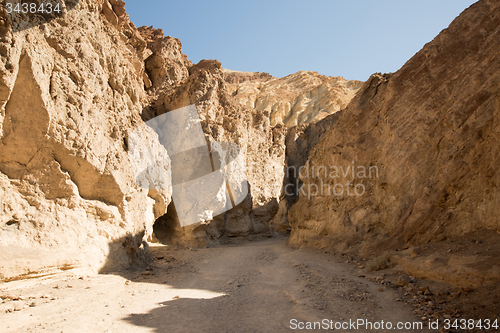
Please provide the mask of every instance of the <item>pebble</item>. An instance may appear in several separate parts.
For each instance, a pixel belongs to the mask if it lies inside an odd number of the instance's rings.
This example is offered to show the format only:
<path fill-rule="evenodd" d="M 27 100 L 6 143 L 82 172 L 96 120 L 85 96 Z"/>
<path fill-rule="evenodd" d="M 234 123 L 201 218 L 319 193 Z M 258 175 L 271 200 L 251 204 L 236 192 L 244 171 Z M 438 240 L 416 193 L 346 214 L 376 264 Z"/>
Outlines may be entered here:
<path fill-rule="evenodd" d="M 400 276 L 399 277 L 397 283 L 400 286 L 406 286 L 410 284 L 411 283 L 411 279 L 408 275 L 404 274 Z"/>

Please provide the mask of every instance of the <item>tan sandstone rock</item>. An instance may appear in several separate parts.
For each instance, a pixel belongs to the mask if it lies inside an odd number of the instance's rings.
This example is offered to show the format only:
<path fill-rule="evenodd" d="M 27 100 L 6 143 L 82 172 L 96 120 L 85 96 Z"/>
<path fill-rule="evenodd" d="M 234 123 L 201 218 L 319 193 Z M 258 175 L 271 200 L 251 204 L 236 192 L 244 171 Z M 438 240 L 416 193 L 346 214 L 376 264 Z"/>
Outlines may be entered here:
<path fill-rule="evenodd" d="M 362 85 L 362 81 L 348 80 L 341 77 L 329 77 L 310 71 L 300 71 L 282 78 L 275 78 L 266 73 L 241 72 L 225 70 L 229 91 L 238 102 L 249 107 L 268 112 L 270 116 L 271 127 L 277 124 L 284 124 L 289 127 L 317 121 L 346 107 Z"/>
<path fill-rule="evenodd" d="M 321 171 L 302 177 L 306 191 L 329 185 L 350 183 L 364 187 L 365 195 L 328 195 L 313 195 L 301 194 L 299 200 L 291 209 L 288 216 L 293 229 L 289 243 L 293 245 L 304 244 L 333 247 L 366 256 L 386 250 L 390 251 L 430 242 L 439 242 L 451 238 L 464 236 L 482 229 L 494 235 L 500 232 L 500 193 L 498 189 L 500 157 L 499 133 L 500 95 L 500 64 L 499 60 L 500 4 L 496 1 L 483 0 L 471 6 L 412 58 L 398 71 L 391 75 L 374 74 L 351 102 L 332 128 L 311 151 L 308 165 L 320 167 L 356 168 L 354 177 L 349 170 L 346 175 L 335 178 Z M 442 268 L 448 261 L 443 259 L 432 266 L 433 278 L 447 270 Z M 492 281 L 490 272 L 497 272 L 498 265 L 483 270 L 470 269 Z M 377 167 L 378 176 L 358 173 L 360 167 Z M 488 257 L 475 257 L 477 266 Z M 453 277 L 444 273 L 440 278 Z M 475 284 L 482 280 L 474 277 Z M 351 194 L 356 190 L 351 186 Z"/>
<path fill-rule="evenodd" d="M 228 94 L 218 61 L 203 61 L 194 66 L 182 52 L 178 39 L 163 36 L 163 31 L 145 27 L 137 29 L 129 20 L 121 0 L 82 0 L 62 17 L 44 23 L 38 22 L 28 30 L 12 31 L 8 15 L 2 13 L 0 23 L 0 278 L 6 280 L 54 269 L 80 268 L 93 271 L 114 269 L 147 261 L 147 240 L 154 240 L 153 230 L 180 245 L 206 245 L 219 243 L 222 237 L 247 237 L 251 235 L 270 234 L 269 220 L 277 209 L 283 178 L 285 128 L 281 125 L 272 127 L 266 113 L 238 105 Z M 250 185 L 250 194 L 240 205 L 224 214 L 183 229 L 176 225 L 172 201 L 172 189 L 168 181 L 158 186 L 153 180 L 158 174 L 170 175 L 172 170 L 168 153 L 159 143 L 157 134 L 145 128 L 144 121 L 168 111 L 196 103 L 207 140 L 237 144 L 241 149 L 241 157 L 248 166 L 246 172 Z M 152 165 L 140 157 L 149 155 L 160 158 L 161 162 Z M 161 221 L 169 221 L 169 214 L 174 216 L 165 229 Z M 130 148 L 137 140 L 146 142 Z M 134 135 L 142 130 L 145 137 Z"/>
<path fill-rule="evenodd" d="M 142 122 L 140 114 L 148 99 L 144 89 L 144 56 L 147 44 L 123 10 L 123 1 L 82 1 L 64 17 L 27 30 L 15 32 L 10 29 L 7 16 L 2 17 L 6 27 L 2 31 L 1 42 L 4 51 L 1 55 L 0 116 L 0 215 L 1 278 L 7 279 L 23 273 L 34 272 L 50 267 L 80 266 L 94 271 L 104 267 L 113 268 L 144 260 L 138 247 L 143 247 L 143 237 L 152 234 L 154 219 L 164 214 L 171 199 L 169 189 L 152 193 L 136 186 L 127 151 L 127 133 Z"/>

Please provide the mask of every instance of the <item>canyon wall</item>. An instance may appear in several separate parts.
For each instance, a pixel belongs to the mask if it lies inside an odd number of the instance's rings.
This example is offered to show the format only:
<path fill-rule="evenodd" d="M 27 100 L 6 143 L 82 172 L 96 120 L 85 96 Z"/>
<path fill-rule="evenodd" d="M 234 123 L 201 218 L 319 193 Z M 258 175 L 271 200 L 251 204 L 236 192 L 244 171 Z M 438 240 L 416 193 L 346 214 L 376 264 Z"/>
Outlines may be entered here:
<path fill-rule="evenodd" d="M 227 95 L 220 64 L 215 61 L 206 61 L 194 66 L 182 52 L 179 40 L 163 35 L 163 31 L 145 27 L 138 29 L 129 20 L 122 0 L 69 1 L 66 15 L 44 23 L 12 29 L 10 18 L 2 7 L 0 37 L 0 278 L 6 280 L 49 273 L 58 269 L 79 268 L 87 270 L 112 269 L 142 263 L 148 259 L 145 240 L 153 240 L 156 222 L 162 232 L 162 221 L 167 220 L 168 229 L 180 245 L 205 245 L 218 242 L 221 237 L 248 237 L 252 235 L 270 235 L 268 224 L 270 215 L 277 210 L 283 175 L 285 129 L 282 125 L 273 127 L 263 112 L 240 106 Z M 239 206 L 212 220 L 182 229 L 176 224 L 170 185 L 148 188 L 138 187 L 137 168 L 153 173 L 170 175 L 171 167 L 168 153 L 159 143 L 157 134 L 144 127 L 144 122 L 169 110 L 196 104 L 208 141 L 215 140 L 238 144 L 248 164 L 247 176 L 250 186 L 250 195 Z M 148 141 L 130 151 L 131 136 L 138 129 L 144 129 Z M 162 158 L 162 163 L 151 165 L 140 157 L 149 154 Z"/>
<path fill-rule="evenodd" d="M 304 244 L 326 248 L 370 259 L 388 250 L 394 264 L 401 264 L 409 273 L 463 285 L 481 285 L 500 280 L 500 268 L 493 258 L 498 258 L 500 200 L 498 167 L 500 163 L 500 42 L 500 2 L 484 0 L 471 6 L 394 74 L 373 74 L 332 127 L 312 150 L 301 177 L 304 186 L 298 201 L 291 209 L 288 216 L 292 229 L 289 245 L 298 246 Z M 458 250 L 454 250 L 454 241 L 463 243 Z"/>
<path fill-rule="evenodd" d="M 65 16 L 26 30 L 14 32 L 10 26 L 9 16 L 3 11 L 0 99 L 1 114 L 0 119 L 0 216 L 1 278 L 11 278 L 20 274 L 31 274 L 62 267 L 91 267 L 95 270 L 105 263 L 106 258 L 116 266 L 132 264 L 141 256 L 142 238 L 146 230 L 152 230 L 154 201 L 146 191 L 135 186 L 126 149 L 127 132 L 141 122 L 140 113 L 147 99 L 144 89 L 144 60 L 147 56 L 146 45 L 122 10 L 125 3 L 120 1 L 114 2 L 115 11 L 109 2 L 82 1 L 73 9 L 68 11 Z M 168 188 L 156 197 L 168 205 L 170 194 Z"/>
<path fill-rule="evenodd" d="M 355 80 L 347 80 L 341 77 L 329 77 L 310 71 L 300 71 L 282 78 L 276 78 L 266 73 L 241 72 L 225 70 L 229 93 L 241 104 L 269 113 L 271 125 L 284 124 L 288 127 L 319 121 L 327 116 L 345 108 L 361 87 L 362 82 Z"/>
<path fill-rule="evenodd" d="M 250 190 L 249 197 L 235 208 L 201 225 L 183 228 L 173 219 L 161 222 L 170 232 L 169 240 L 175 243 L 184 243 L 196 245 L 219 244 L 218 239 L 223 235 L 226 242 L 228 238 L 237 239 L 248 236 L 272 236 L 272 231 L 269 226 L 269 221 L 277 212 L 284 174 L 286 128 L 282 125 L 270 126 L 269 119 L 264 112 L 240 105 L 234 101 L 228 93 L 220 63 L 215 60 L 204 60 L 189 68 L 189 77 L 184 81 L 160 94 L 156 101 L 143 112 L 143 118 L 150 119 L 169 111 L 178 109 L 196 103 L 203 130 L 209 142 L 227 142 L 237 144 L 240 148 L 240 154 L 245 155 L 246 175 Z M 184 163 L 187 173 L 190 166 Z M 206 232 L 208 239 L 204 237 Z"/>

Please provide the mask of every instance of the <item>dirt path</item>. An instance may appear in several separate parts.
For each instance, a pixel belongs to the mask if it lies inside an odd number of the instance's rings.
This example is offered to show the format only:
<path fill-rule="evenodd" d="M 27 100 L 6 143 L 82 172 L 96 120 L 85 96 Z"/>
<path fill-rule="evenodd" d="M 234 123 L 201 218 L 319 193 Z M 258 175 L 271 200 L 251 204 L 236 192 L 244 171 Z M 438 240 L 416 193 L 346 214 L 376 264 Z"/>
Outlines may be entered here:
<path fill-rule="evenodd" d="M 357 268 L 342 261 L 340 256 L 321 253 L 313 249 L 294 250 L 287 247 L 283 238 L 215 248 L 194 250 L 170 250 L 165 246 L 151 248 L 157 259 L 149 271 L 120 272 L 115 275 L 103 275 L 82 278 L 70 277 L 40 281 L 32 281 L 0 286 L 0 295 L 9 295 L 20 300 L 5 300 L 0 306 L 0 321 L 3 327 L 2 332 L 235 332 L 272 332 L 311 331 L 291 328 L 310 322 L 328 322 L 334 326 L 348 321 L 366 320 L 375 324 L 383 320 L 385 325 L 390 321 L 394 326 L 399 322 L 423 322 L 412 314 L 413 308 L 398 300 L 400 291 L 358 276 Z M 346 329 L 334 330 L 345 332 L 384 332 L 388 331 L 423 332 L 428 330 L 367 329 L 364 325 L 354 329 L 343 324 Z"/>

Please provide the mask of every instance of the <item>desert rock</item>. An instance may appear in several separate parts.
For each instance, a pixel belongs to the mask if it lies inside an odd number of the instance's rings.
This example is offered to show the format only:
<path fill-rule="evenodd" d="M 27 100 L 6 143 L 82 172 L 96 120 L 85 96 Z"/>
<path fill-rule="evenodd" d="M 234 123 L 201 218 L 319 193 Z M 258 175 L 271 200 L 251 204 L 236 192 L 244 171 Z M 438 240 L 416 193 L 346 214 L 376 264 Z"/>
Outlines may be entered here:
<path fill-rule="evenodd" d="M 316 170 L 303 177 L 305 192 L 290 210 L 288 217 L 293 229 L 289 243 L 293 245 L 306 244 L 323 247 L 333 247 L 367 257 L 376 252 L 401 250 L 412 246 L 462 237 L 470 243 L 474 233 L 484 230 L 481 237 L 498 237 L 500 226 L 498 221 L 500 202 L 498 165 L 500 147 L 498 143 L 499 116 L 500 68 L 497 60 L 500 47 L 497 36 L 500 31 L 500 4 L 495 1 L 479 1 L 464 12 L 394 74 L 375 74 L 365 84 L 333 126 L 310 152 L 308 165 Z M 484 271 L 472 268 L 465 273 L 455 267 L 468 267 L 465 261 L 480 263 L 490 257 L 454 256 L 450 249 L 449 255 L 437 254 L 424 258 L 417 258 L 421 264 L 411 269 L 419 276 L 429 276 L 457 284 L 487 284 L 500 279 L 497 266 L 484 262 Z M 390 260 L 411 267 L 410 263 L 399 254 Z M 331 173 L 333 167 L 349 171 L 338 177 Z M 327 174 L 318 167 L 328 168 Z"/>
<path fill-rule="evenodd" d="M 271 125 L 284 124 L 289 127 L 317 121 L 346 107 L 362 85 L 362 81 L 348 80 L 341 77 L 329 77 L 310 71 L 300 71 L 282 78 L 276 78 L 266 73 L 241 72 L 225 70 L 229 91 L 239 103 L 255 109 L 269 113 Z"/>

